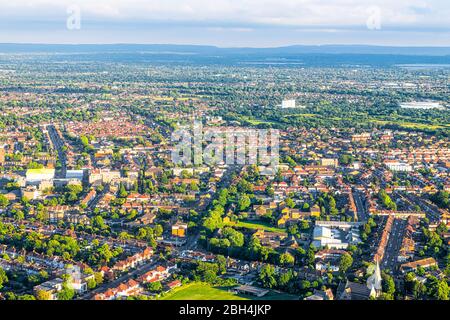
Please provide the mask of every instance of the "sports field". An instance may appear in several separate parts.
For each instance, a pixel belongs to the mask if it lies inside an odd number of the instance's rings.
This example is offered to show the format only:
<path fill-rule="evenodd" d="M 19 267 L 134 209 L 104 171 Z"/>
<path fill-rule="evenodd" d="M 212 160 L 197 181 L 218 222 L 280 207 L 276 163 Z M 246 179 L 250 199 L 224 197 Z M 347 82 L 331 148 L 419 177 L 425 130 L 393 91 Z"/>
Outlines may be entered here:
<path fill-rule="evenodd" d="M 197 283 L 192 283 L 175 289 L 160 299 L 165 300 L 249 300 L 246 298 L 244 298 L 227 291 L 226 288 L 213 287 L 209 284 Z"/>
<path fill-rule="evenodd" d="M 161 300 L 256 300 L 297 300 L 298 296 L 291 295 L 283 293 L 277 293 L 273 291 L 270 292 L 265 296 L 261 298 L 257 298 L 252 296 L 247 296 L 237 295 L 227 290 L 230 288 L 214 287 L 205 283 L 199 283 L 191 283 L 173 290 L 161 298 Z"/>

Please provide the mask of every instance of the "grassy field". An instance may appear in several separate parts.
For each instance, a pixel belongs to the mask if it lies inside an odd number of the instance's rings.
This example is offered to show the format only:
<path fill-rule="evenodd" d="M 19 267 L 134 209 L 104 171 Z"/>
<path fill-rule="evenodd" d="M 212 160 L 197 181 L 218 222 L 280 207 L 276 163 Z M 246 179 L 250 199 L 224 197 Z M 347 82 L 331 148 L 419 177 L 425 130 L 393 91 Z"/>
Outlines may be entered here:
<path fill-rule="evenodd" d="M 297 296 L 271 291 L 265 296 L 261 298 L 250 296 L 237 295 L 231 292 L 228 292 L 228 287 L 225 288 L 221 287 L 214 287 L 205 283 L 191 283 L 175 289 L 160 299 L 163 300 L 298 300 Z"/>
<path fill-rule="evenodd" d="M 160 299 L 165 300 L 248 300 L 247 298 L 239 296 L 227 291 L 227 288 L 213 287 L 209 284 L 197 283 L 192 283 L 175 289 Z"/>
<path fill-rule="evenodd" d="M 319 116 L 317 114 L 305 113 L 303 114 L 290 114 L 283 117 L 283 118 L 287 119 L 295 117 L 302 118 L 308 118 L 315 117 Z"/>
<path fill-rule="evenodd" d="M 411 129 L 420 131 L 437 130 L 439 129 L 444 130 L 450 130 L 450 123 L 442 122 L 432 122 L 428 123 L 424 120 L 416 119 L 414 117 L 402 116 L 391 117 L 383 116 L 370 116 L 364 113 L 358 112 L 360 113 L 355 112 L 348 117 L 330 116 L 326 116 L 319 114 L 307 113 L 291 114 L 283 116 L 283 119 L 288 121 L 294 118 L 306 120 L 309 118 L 314 118 L 318 120 L 323 120 L 339 122 L 350 120 L 362 124 L 375 123 L 382 126 L 391 125 L 397 125 L 406 129 Z M 271 124 L 274 125 L 281 124 L 275 121 L 267 121 L 247 116 L 240 118 L 249 125 Z"/>
<path fill-rule="evenodd" d="M 236 223 L 231 222 L 230 225 L 237 227 L 240 227 L 250 229 L 262 229 L 266 231 L 273 232 L 278 232 L 285 233 L 287 232 L 283 229 L 271 226 L 271 225 L 265 222 L 259 221 L 239 221 Z"/>
<path fill-rule="evenodd" d="M 429 124 L 417 123 L 401 121 L 394 121 L 371 119 L 370 121 L 378 124 L 385 125 L 393 124 L 394 125 L 398 125 L 408 129 L 425 130 L 430 129 L 434 130 L 439 129 L 446 129 L 450 128 L 449 124 Z"/>
<path fill-rule="evenodd" d="M 246 117 L 243 116 L 242 119 L 249 124 L 254 126 L 262 124 L 269 125 L 271 125 L 275 123 L 275 122 L 266 121 L 257 119 L 256 118 Z"/>

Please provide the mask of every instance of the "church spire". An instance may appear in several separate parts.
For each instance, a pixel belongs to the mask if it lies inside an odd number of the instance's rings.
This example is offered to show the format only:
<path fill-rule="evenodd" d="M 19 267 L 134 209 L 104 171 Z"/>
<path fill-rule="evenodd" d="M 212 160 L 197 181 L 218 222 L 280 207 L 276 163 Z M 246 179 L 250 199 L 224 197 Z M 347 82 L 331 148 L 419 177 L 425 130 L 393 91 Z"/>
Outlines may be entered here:
<path fill-rule="evenodd" d="M 367 286 L 371 291 L 371 295 L 373 295 L 377 296 L 381 293 L 382 289 L 382 279 L 380 267 L 378 259 L 376 261 L 376 266 L 374 272 L 367 280 Z"/>

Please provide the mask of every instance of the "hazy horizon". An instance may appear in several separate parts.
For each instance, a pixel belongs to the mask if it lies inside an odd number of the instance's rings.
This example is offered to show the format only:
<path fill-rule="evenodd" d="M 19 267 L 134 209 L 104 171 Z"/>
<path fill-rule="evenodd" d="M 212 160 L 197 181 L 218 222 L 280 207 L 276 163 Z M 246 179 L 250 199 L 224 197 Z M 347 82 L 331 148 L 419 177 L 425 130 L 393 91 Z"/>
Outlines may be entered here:
<path fill-rule="evenodd" d="M 376 0 L 366 3 L 356 0 L 267 0 L 263 1 L 251 0 L 240 1 L 230 0 L 217 0 L 213 2 L 202 0 L 174 0 L 170 1 L 156 0 L 99 0 L 95 1 L 77 0 L 17 0 L 13 2 L 0 0 L 0 43 L 93 44 L 115 44 L 120 43 L 212 45 L 222 47 L 251 47 L 255 48 L 288 46 L 301 44 L 308 45 L 338 44 L 347 45 L 414 46 L 450 46 L 450 6 L 446 1 L 434 0 L 399 0 L 395 2 L 384 0 Z"/>
<path fill-rule="evenodd" d="M 263 46 L 224 46 L 207 43 L 201 43 L 197 44 L 191 43 L 173 43 L 133 42 L 88 42 L 75 43 L 53 42 L 55 43 L 47 42 L 0 42 L 0 45 L 33 45 L 40 46 L 38 45 L 49 46 L 127 46 L 125 45 L 134 46 L 132 45 L 141 46 L 175 46 L 186 47 L 190 46 L 199 47 L 211 47 L 221 49 L 271 49 L 297 47 L 373 47 L 386 48 L 390 47 L 395 48 L 450 48 L 450 45 L 391 45 L 377 44 L 355 43 L 325 43 L 315 44 L 295 43 L 283 45 Z"/>

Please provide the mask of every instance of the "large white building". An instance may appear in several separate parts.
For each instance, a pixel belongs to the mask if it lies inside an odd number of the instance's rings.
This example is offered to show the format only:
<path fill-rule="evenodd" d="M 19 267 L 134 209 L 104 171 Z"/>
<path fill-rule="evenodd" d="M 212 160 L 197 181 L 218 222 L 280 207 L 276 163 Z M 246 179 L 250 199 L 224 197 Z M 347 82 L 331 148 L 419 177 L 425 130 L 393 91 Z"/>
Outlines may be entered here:
<path fill-rule="evenodd" d="M 389 170 L 396 172 L 411 172 L 413 171 L 413 167 L 409 164 L 405 162 L 399 161 L 391 161 L 387 160 L 389 161 L 385 161 L 385 164 Z"/>
<path fill-rule="evenodd" d="M 89 173 L 89 183 L 92 184 L 96 184 L 109 183 L 113 180 L 116 179 L 120 179 L 121 176 L 120 171 L 112 171 L 108 169 L 101 169 L 97 170 L 91 170 Z"/>
<path fill-rule="evenodd" d="M 84 174 L 84 170 L 67 170 L 66 175 L 66 179 L 72 179 L 83 180 Z"/>
<path fill-rule="evenodd" d="M 408 109 L 444 109 L 443 105 L 442 104 L 438 102 L 434 102 L 428 101 L 421 102 L 413 101 L 415 102 L 411 102 L 401 103 L 400 106 L 401 108 Z"/>
<path fill-rule="evenodd" d="M 313 233 L 313 246 L 318 248 L 323 247 L 327 247 L 331 249 L 345 249 L 352 244 L 361 243 L 359 225 L 353 225 L 347 228 L 347 226 L 341 227 L 332 224 L 328 225 L 321 225 L 316 224 Z"/>
<path fill-rule="evenodd" d="M 296 108 L 296 100 L 290 99 L 292 100 L 283 100 L 282 103 L 281 107 L 284 109 L 292 108 Z"/>
<path fill-rule="evenodd" d="M 30 185 L 39 185 L 42 181 L 46 180 L 50 180 L 54 179 L 55 175 L 55 169 L 52 169 L 44 168 L 42 169 L 28 169 L 26 172 L 26 183 Z"/>

